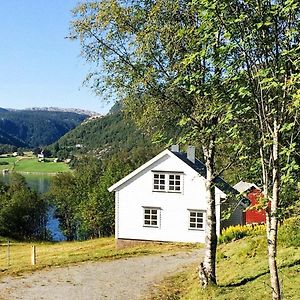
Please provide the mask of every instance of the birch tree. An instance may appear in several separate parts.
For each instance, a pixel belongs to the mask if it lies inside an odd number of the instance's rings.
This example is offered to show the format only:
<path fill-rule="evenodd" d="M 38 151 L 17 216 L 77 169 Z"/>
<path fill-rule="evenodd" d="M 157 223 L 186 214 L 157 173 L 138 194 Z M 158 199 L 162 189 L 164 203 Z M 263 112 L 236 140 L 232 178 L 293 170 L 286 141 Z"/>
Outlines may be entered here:
<path fill-rule="evenodd" d="M 205 287 L 216 282 L 215 262 L 217 245 L 214 186 L 214 180 L 223 171 L 215 169 L 216 155 L 216 146 L 229 140 L 234 141 L 236 127 L 232 127 L 234 110 L 231 101 L 232 97 L 224 71 L 228 50 L 224 42 L 223 27 L 220 23 L 214 21 L 213 10 L 207 5 L 208 1 L 202 1 L 200 6 L 207 10 L 203 15 L 198 4 L 194 5 L 193 1 L 126 1 L 105 0 L 81 4 L 75 8 L 71 29 L 71 38 L 80 40 L 82 47 L 82 53 L 86 60 L 96 66 L 88 76 L 88 82 L 96 92 L 107 96 L 112 95 L 124 101 L 126 110 L 139 126 L 151 133 L 156 133 L 160 136 L 167 132 L 174 134 L 180 132 L 183 141 L 190 141 L 202 145 L 203 157 L 206 167 L 206 197 L 208 202 L 207 213 L 206 251 L 204 260 L 200 267 L 201 284 Z M 240 149 L 239 145 L 232 144 L 233 150 Z"/>
<path fill-rule="evenodd" d="M 238 81 L 239 98 L 247 101 L 249 110 L 256 119 L 257 128 L 259 133 L 259 151 L 261 162 L 263 189 L 267 214 L 266 225 L 270 275 L 272 294 L 272 299 L 282 299 L 282 295 L 276 259 L 277 249 L 277 232 L 281 206 L 281 189 L 289 180 L 291 172 L 296 166 L 291 154 L 295 152 L 296 140 L 299 133 L 299 89 L 300 79 L 299 75 L 300 7 L 298 1 L 290 0 L 285 1 L 269 0 L 247 0 L 243 1 L 216 1 L 215 11 L 219 22 L 224 26 L 228 40 L 235 50 L 234 64 L 232 68 Z M 268 201 L 272 202 L 269 208 Z"/>

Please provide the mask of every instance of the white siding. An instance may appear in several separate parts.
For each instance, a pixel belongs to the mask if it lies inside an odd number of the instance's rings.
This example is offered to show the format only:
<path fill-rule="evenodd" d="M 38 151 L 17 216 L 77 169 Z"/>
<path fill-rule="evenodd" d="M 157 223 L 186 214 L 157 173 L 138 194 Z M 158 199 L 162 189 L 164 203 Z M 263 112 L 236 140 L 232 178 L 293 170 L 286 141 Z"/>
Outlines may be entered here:
<path fill-rule="evenodd" d="M 202 210 L 207 211 L 204 188 L 204 178 L 177 157 L 173 155 L 167 154 L 153 164 L 129 180 L 124 184 L 117 188 L 116 195 L 116 238 L 123 239 L 153 240 L 160 241 L 199 242 L 205 242 L 205 234 L 204 230 L 189 230 L 189 209 L 194 210 Z M 183 172 L 183 189 L 182 193 L 165 192 L 153 192 L 153 171 L 158 171 Z M 160 224 L 159 228 L 144 227 L 144 207 L 160 207 Z M 216 200 L 225 196 L 220 190 L 216 189 Z M 217 224 L 219 232 L 220 214 L 220 210 L 217 204 Z"/>

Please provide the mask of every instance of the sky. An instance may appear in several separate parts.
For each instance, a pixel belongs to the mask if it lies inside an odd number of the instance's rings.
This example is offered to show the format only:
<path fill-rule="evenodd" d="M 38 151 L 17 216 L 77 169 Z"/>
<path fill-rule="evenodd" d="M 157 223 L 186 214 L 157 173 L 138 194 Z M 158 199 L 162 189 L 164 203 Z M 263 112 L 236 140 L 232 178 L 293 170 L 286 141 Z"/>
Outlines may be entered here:
<path fill-rule="evenodd" d="M 71 17 L 71 11 L 79 1 L 71 0 L 0 0 L 0 107 L 20 109 L 32 107 L 48 107 L 79 108 L 104 113 L 108 111 L 110 106 L 99 98 L 87 87 L 81 85 L 89 70 L 89 66 L 80 55 L 80 45 L 78 41 L 72 41 L 65 38 L 68 34 Z"/>

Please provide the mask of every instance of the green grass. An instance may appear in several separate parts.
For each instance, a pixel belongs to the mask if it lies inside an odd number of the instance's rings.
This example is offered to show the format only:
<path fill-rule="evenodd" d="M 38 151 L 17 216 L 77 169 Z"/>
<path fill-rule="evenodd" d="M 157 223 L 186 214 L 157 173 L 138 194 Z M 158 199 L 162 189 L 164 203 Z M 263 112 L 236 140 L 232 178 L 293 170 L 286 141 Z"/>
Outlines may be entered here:
<path fill-rule="evenodd" d="M 266 250 L 266 243 L 264 237 L 248 237 L 228 244 L 220 245 L 218 250 L 217 267 L 218 287 L 211 288 L 207 290 L 203 290 L 199 288 L 197 265 L 190 266 L 181 272 L 165 279 L 147 299 L 175 300 L 176 299 L 190 300 L 197 299 L 210 299 L 223 300 L 227 299 L 250 300 L 271 299 L 271 290 L 269 286 L 269 281 L 268 266 Z M 278 254 L 279 272 L 283 287 L 283 295 L 285 299 L 299 299 L 300 291 L 300 249 L 296 247 L 285 247 L 279 244 Z"/>
<path fill-rule="evenodd" d="M 11 243 L 10 250 L 10 266 L 8 266 L 7 255 L 7 243 L 4 239 L 0 240 L 0 276 L 20 274 L 26 272 L 53 266 L 63 266 L 86 261 L 100 261 L 117 259 L 126 257 L 130 257 L 153 254 L 166 253 L 174 253 L 180 251 L 185 251 L 197 248 L 197 246 L 189 244 L 177 243 L 148 243 L 117 250 L 115 247 L 115 242 L 114 238 L 101 238 L 92 240 L 80 242 L 39 243 L 33 243 L 36 245 L 37 263 L 34 267 L 30 265 L 32 243 Z"/>
<path fill-rule="evenodd" d="M 14 171 L 19 172 L 27 172 L 48 173 L 54 173 L 70 171 L 68 165 L 62 162 L 60 162 L 54 163 L 53 161 L 37 162 L 39 161 L 35 158 L 28 158 L 24 157 L 19 160 L 16 164 Z"/>
<path fill-rule="evenodd" d="M 48 159 L 44 162 L 38 162 L 37 158 L 31 155 L 27 155 L 29 156 L 9 157 L 0 156 L 0 162 L 8 162 L 8 165 L 0 165 L 0 171 L 7 169 L 11 171 L 21 172 L 36 173 L 52 173 L 65 172 L 70 171 L 68 165 L 63 162 L 59 162 L 55 163 L 52 161 L 55 159 Z"/>
<path fill-rule="evenodd" d="M 0 162 L 6 162 L 10 163 L 7 165 L 0 165 L 0 171 L 5 170 L 3 169 L 7 169 L 12 170 L 14 166 L 14 164 L 17 160 L 17 158 L 15 157 L 4 157 L 0 156 Z"/>

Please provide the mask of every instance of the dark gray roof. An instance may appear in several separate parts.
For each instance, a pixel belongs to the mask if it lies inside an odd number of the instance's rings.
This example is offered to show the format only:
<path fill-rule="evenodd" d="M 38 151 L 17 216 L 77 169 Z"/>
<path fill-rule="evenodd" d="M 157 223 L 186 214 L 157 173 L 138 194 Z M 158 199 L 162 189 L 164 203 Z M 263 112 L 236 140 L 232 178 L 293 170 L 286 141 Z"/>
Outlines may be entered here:
<path fill-rule="evenodd" d="M 187 158 L 187 154 L 185 153 L 172 151 L 173 155 L 174 154 L 198 173 L 205 178 L 206 178 L 206 167 L 204 163 L 197 159 L 195 159 L 195 163 L 194 163 Z M 216 186 L 222 191 L 226 194 L 229 194 L 237 195 L 241 194 L 223 179 L 222 178 L 218 176 L 214 181 Z"/>

